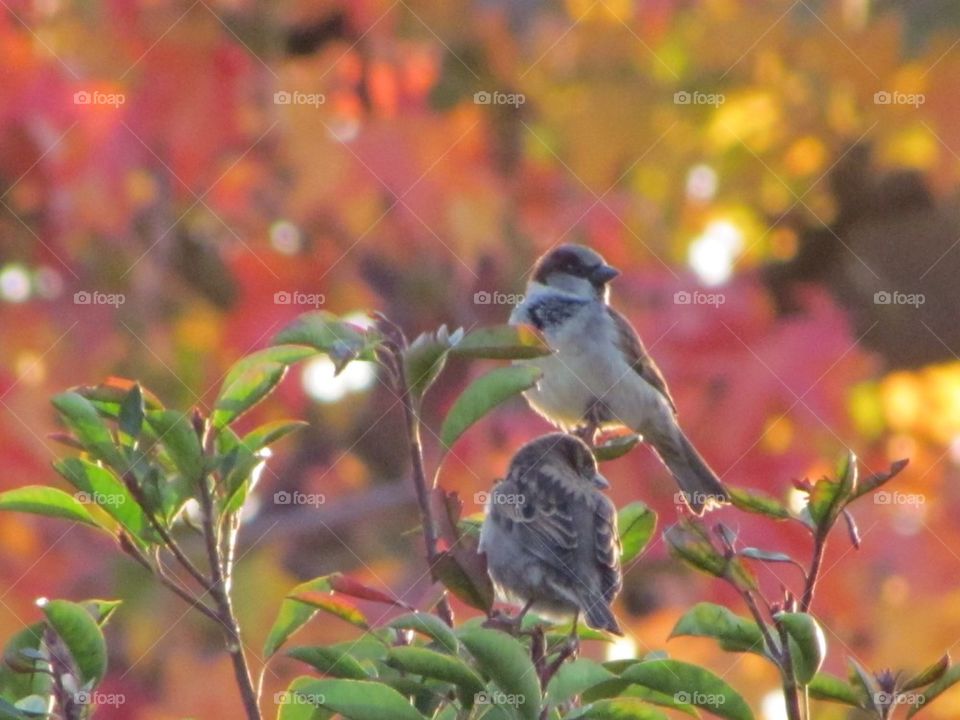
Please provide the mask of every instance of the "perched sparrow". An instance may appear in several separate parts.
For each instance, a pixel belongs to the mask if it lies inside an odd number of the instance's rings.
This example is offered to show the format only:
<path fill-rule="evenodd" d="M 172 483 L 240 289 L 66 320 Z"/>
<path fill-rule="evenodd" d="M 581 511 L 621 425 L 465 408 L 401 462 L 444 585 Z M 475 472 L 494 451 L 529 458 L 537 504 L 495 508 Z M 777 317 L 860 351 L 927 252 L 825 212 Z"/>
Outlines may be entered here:
<path fill-rule="evenodd" d="M 501 599 L 523 607 L 517 621 L 531 608 L 545 617 L 559 619 L 574 618 L 574 626 L 582 613 L 590 627 L 621 635 L 621 630 L 609 606 L 622 587 L 620 560 L 621 551 L 614 504 L 598 489 L 608 487 L 607 481 L 599 474 L 593 454 L 584 442 L 570 435 L 552 433 L 527 443 L 513 457 L 506 478 L 495 485 L 488 499 L 479 547 L 486 555 L 489 574 Z"/>
<path fill-rule="evenodd" d="M 561 245 L 542 256 L 536 264 L 523 301 L 511 313 L 510 324 L 531 324 L 540 330 L 555 353 L 530 361 L 544 372 L 536 387 L 524 393 L 531 407 L 564 431 L 586 428 L 588 439 L 597 429 L 612 425 L 624 425 L 640 435 L 652 445 L 677 482 L 688 505 L 697 514 L 729 500 L 727 491 L 679 427 L 675 406 L 664 379 L 629 322 L 608 304 L 609 292 L 608 283 L 620 273 L 596 252 L 583 246 Z"/>

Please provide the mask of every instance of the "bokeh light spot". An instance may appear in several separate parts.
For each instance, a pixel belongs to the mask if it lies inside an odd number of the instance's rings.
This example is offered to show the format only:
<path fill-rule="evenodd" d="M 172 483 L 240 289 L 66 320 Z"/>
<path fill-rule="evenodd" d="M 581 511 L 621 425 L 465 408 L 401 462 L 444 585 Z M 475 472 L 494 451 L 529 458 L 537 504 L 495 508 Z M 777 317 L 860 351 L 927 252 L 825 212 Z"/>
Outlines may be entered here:
<path fill-rule="evenodd" d="M 743 237 L 738 227 L 729 221 L 719 220 L 709 223 L 703 233 L 694 240 L 689 249 L 688 262 L 691 268 L 703 283 L 712 286 L 723 284 L 730 279 L 735 261 L 743 246 Z"/>
<path fill-rule="evenodd" d="M 9 302 L 18 303 L 26 301 L 30 297 L 31 285 L 30 276 L 24 267 L 18 264 L 8 264 L 0 272 L 0 297 Z"/>
<path fill-rule="evenodd" d="M 308 361 L 304 367 L 302 377 L 303 388 L 310 397 L 322 403 L 335 403 L 349 394 L 362 392 L 368 389 L 376 379 L 376 371 L 373 363 L 357 361 L 349 363 L 336 377 L 334 362 L 324 355 Z"/>

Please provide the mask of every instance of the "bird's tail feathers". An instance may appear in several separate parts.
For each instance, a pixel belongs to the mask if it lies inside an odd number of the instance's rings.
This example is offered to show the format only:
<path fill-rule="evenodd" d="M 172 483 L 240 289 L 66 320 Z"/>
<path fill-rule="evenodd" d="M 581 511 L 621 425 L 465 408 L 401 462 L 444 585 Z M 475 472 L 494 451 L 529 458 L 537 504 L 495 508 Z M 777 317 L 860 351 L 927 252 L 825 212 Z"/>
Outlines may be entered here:
<path fill-rule="evenodd" d="M 620 626 L 608 604 L 602 600 L 598 600 L 589 604 L 584 612 L 587 625 L 595 629 L 606 631 L 618 636 L 623 636 L 623 632 Z"/>
<path fill-rule="evenodd" d="M 730 496 L 718 477 L 680 429 L 676 427 L 676 433 L 671 437 L 663 441 L 654 443 L 657 453 L 677 482 L 682 500 L 698 515 L 702 515 L 705 511 L 730 502 Z"/>

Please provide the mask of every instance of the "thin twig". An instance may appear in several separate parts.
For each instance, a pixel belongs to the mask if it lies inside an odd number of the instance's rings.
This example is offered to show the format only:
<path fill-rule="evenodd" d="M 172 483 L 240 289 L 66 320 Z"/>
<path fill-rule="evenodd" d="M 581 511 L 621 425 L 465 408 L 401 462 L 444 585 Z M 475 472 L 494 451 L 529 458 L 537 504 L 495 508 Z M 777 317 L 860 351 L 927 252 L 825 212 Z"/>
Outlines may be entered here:
<path fill-rule="evenodd" d="M 206 590 L 211 589 L 209 579 L 202 573 L 198 569 L 167 530 L 150 509 L 142 490 L 132 475 L 126 472 L 123 477 L 124 483 L 150 523 L 165 545 L 193 578 Z"/>
<path fill-rule="evenodd" d="M 814 550 L 810 568 L 807 574 L 805 586 L 800 605 L 801 612 L 808 612 L 812 604 L 821 568 L 827 540 L 826 533 L 819 531 L 815 537 Z"/>
<path fill-rule="evenodd" d="M 262 720 L 257 694 L 253 684 L 238 622 L 235 616 L 229 592 L 226 588 L 225 577 L 232 574 L 232 567 L 225 572 L 216 524 L 214 502 L 206 473 L 199 478 L 200 501 L 202 512 L 202 523 L 211 575 L 211 586 L 210 591 L 218 608 L 218 613 L 228 638 L 227 650 L 231 657 L 237 683 L 240 690 L 248 720 Z M 232 549 L 226 553 L 226 557 L 233 558 Z M 204 443 L 205 447 L 209 445 L 209 441 Z"/>
<path fill-rule="evenodd" d="M 755 599 L 750 591 L 742 589 L 740 593 L 758 626 L 771 655 L 779 661 L 781 653 L 779 647 L 770 633 L 765 620 L 760 611 Z"/>
<path fill-rule="evenodd" d="M 785 626 L 778 624 L 778 630 L 780 635 L 782 647 L 782 660 L 781 669 L 785 702 L 788 720 L 805 720 L 801 711 L 799 687 L 797 683 L 789 646 L 789 637 Z"/>
<path fill-rule="evenodd" d="M 432 484 L 428 485 L 423 459 L 423 450 L 420 432 L 420 421 L 414 399 L 407 383 L 402 348 L 407 344 L 401 330 L 392 323 L 384 318 L 383 323 L 397 337 L 385 344 L 395 365 L 395 378 L 396 390 L 404 409 L 405 428 L 411 457 L 412 477 L 420 510 L 428 564 L 432 567 L 439 557 L 437 528 L 430 500 L 430 492 Z M 436 608 L 438 616 L 447 624 L 452 627 L 454 622 L 453 613 L 445 591 L 441 596 Z"/>
<path fill-rule="evenodd" d="M 194 595 L 186 588 L 176 583 L 159 567 L 155 567 L 149 560 L 132 542 L 125 534 L 121 534 L 118 538 L 121 549 L 129 556 L 151 573 L 161 584 L 194 608 L 218 624 L 222 624 L 220 617 L 215 611 L 202 602 L 201 598 Z"/>

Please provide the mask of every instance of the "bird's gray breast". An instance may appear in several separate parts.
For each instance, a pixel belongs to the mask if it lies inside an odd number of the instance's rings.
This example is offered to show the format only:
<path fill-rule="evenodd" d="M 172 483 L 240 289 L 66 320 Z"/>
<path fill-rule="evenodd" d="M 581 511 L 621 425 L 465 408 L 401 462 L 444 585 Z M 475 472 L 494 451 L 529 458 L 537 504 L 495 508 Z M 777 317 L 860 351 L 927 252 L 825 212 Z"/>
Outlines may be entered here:
<path fill-rule="evenodd" d="M 541 331 L 554 353 L 530 362 L 540 368 L 543 374 L 537 385 L 525 394 L 531 406 L 554 424 L 566 429 L 579 425 L 598 400 L 607 401 L 617 382 L 629 371 L 616 344 L 616 328 L 603 303 L 559 294 L 544 294 L 530 299 L 514 311 L 510 321 L 531 323 Z"/>

